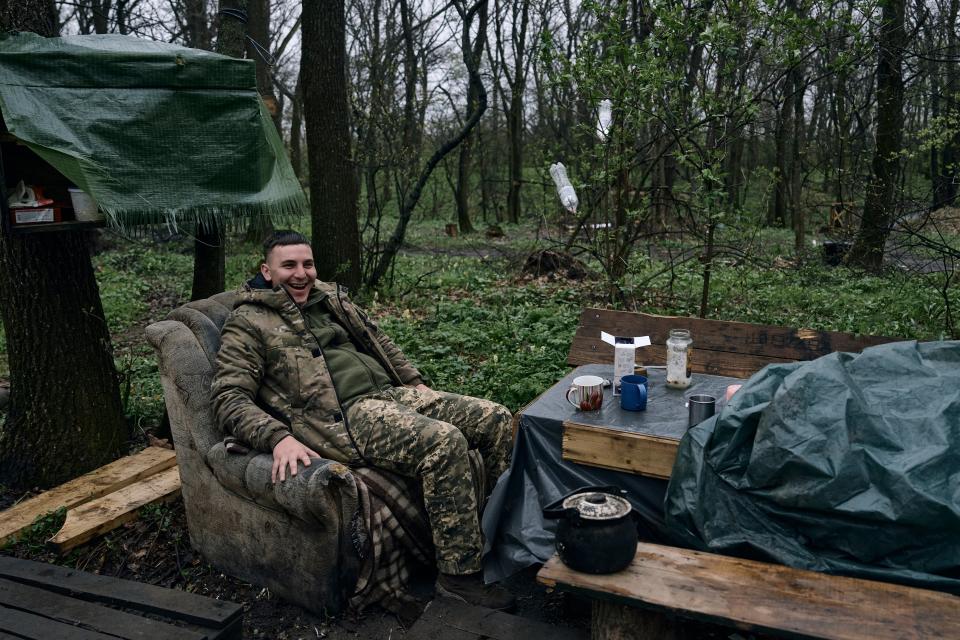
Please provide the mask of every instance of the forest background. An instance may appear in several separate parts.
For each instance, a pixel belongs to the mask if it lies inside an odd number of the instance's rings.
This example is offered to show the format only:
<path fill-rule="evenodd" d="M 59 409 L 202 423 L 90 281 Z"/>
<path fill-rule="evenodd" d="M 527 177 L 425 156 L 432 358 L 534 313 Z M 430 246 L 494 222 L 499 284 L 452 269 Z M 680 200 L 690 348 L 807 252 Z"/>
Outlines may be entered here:
<path fill-rule="evenodd" d="M 960 149 L 960 0 L 859 0 L 806 2 L 801 0 L 543 0 L 357 1 L 43 0 L 57 17 L 54 33 L 121 33 L 208 49 L 218 47 L 228 24 L 242 24 L 245 55 L 257 61 L 258 86 L 287 145 L 293 167 L 312 199 L 312 216 L 298 225 L 312 236 L 324 278 L 343 280 L 437 387 L 496 399 L 515 410 L 559 378 L 580 308 L 587 305 L 923 339 L 958 338 L 956 262 L 960 254 L 960 218 L 955 207 Z M 195 233 L 146 229 L 132 238 L 105 231 L 94 245 L 93 267 L 110 332 L 122 411 L 133 436 L 157 429 L 164 409 L 155 362 L 142 328 L 197 294 Z M 233 288 L 256 271 L 262 226 L 227 232 L 225 284 Z M 561 208 L 548 166 L 563 161 L 580 201 L 575 212 Z M 322 97 L 344 91 L 345 111 L 328 111 Z M 0 378 L 10 376 L 6 343 L 0 335 Z"/>

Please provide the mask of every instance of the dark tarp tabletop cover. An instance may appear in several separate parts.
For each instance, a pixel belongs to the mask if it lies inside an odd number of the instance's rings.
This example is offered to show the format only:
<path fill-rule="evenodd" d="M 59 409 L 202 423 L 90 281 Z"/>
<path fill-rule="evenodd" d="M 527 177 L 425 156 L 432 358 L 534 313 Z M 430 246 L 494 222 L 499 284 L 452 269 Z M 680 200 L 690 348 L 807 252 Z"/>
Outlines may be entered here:
<path fill-rule="evenodd" d="M 278 134 L 262 104 L 255 84 L 255 62 L 179 46 L 118 35 L 94 35 L 47 38 L 28 33 L 0 35 L 0 110 L 9 131 L 99 203 L 111 224 L 118 227 L 162 223 L 175 227 L 182 222 L 227 222 L 243 217 L 270 215 L 281 219 L 302 214 L 307 204 Z"/>
<path fill-rule="evenodd" d="M 675 541 L 703 550 L 774 561 L 798 568 L 897 582 L 960 593 L 960 341 L 923 343 L 899 342 L 865 349 L 862 354 L 834 353 L 811 362 L 770 365 L 751 378 L 718 415 L 689 430 L 682 440 L 665 501 L 667 525 Z"/>

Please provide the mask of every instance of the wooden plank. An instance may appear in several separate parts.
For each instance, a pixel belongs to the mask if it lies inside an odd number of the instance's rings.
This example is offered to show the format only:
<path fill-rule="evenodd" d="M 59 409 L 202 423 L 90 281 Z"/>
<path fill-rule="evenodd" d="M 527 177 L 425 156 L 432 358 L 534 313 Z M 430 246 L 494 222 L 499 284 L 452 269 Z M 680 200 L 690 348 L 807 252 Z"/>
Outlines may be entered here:
<path fill-rule="evenodd" d="M 633 473 L 660 479 L 670 479 L 680 440 L 564 421 L 562 425 L 563 430 L 562 443 L 562 458 L 566 460 L 586 465 Z"/>
<path fill-rule="evenodd" d="M 835 351 L 860 351 L 869 346 L 901 340 L 901 338 L 874 336 L 863 336 L 849 333 L 787 328 L 775 326 L 694 318 L 686 318 L 588 308 L 583 311 L 574 341 L 575 345 L 586 339 L 599 338 L 599 332 L 603 330 L 616 335 L 649 335 L 654 344 L 664 345 L 671 328 L 689 328 L 694 341 L 694 350 L 720 351 L 788 360 L 810 360 Z"/>
<path fill-rule="evenodd" d="M 87 220 L 83 221 L 71 220 L 66 220 L 58 222 L 27 224 L 14 224 L 10 226 L 14 234 L 28 234 L 58 232 L 74 232 L 97 228 L 107 227 L 107 222 L 104 218 L 103 220 Z"/>
<path fill-rule="evenodd" d="M 218 629 L 226 627 L 242 615 L 242 606 L 235 603 L 142 583 L 97 575 L 54 565 L 8 557 L 0 556 L 0 577 L 85 599 L 117 605 L 129 609 L 160 614 L 166 617 Z"/>
<path fill-rule="evenodd" d="M 772 363 L 793 362 L 786 359 L 708 350 L 700 348 L 695 344 L 691 356 L 691 368 L 694 373 L 703 373 L 740 378 L 748 378 L 765 366 Z M 601 341 L 598 335 L 594 338 L 575 339 L 568 356 L 568 363 L 575 366 L 594 363 L 613 364 L 613 347 Z M 664 365 L 665 361 L 665 346 L 660 343 L 637 349 L 636 356 L 638 364 Z"/>
<path fill-rule="evenodd" d="M 149 504 L 178 497 L 180 490 L 180 479 L 178 467 L 174 466 L 92 501 L 86 503 L 68 511 L 66 519 L 61 530 L 50 539 L 49 543 L 62 553 L 71 549 L 136 518 L 138 509 Z"/>
<path fill-rule="evenodd" d="M 69 509 L 112 492 L 175 465 L 176 461 L 174 450 L 157 447 L 148 447 L 139 453 L 122 458 L 14 506 L 0 513 L 0 546 L 13 540 L 39 517 L 63 507 Z"/>
<path fill-rule="evenodd" d="M 0 605 L 30 612 L 71 625 L 77 624 L 127 640 L 204 640 L 206 635 L 159 621 L 128 613 L 99 604 L 89 602 L 0 578 Z"/>
<path fill-rule="evenodd" d="M 51 620 L 39 615 L 0 606 L 0 630 L 13 634 L 17 637 L 32 640 L 116 640 L 116 637 Z"/>
<path fill-rule="evenodd" d="M 960 638 L 960 598 L 948 594 L 887 583 L 830 575 L 765 563 L 640 542 L 632 565 L 620 573 L 604 575 L 591 575 L 569 570 L 555 555 L 539 572 L 537 580 L 544 584 L 616 603 L 644 607 L 749 630 L 783 634 L 799 638 L 819 638 L 835 640 L 902 640 L 938 638 Z"/>
<path fill-rule="evenodd" d="M 493 610 L 456 601 L 449 598 L 437 598 L 430 603 L 421 617 L 405 636 L 406 640 L 529 640 L 543 638 L 554 640 L 585 640 L 586 634 L 580 630 L 561 627 Z"/>

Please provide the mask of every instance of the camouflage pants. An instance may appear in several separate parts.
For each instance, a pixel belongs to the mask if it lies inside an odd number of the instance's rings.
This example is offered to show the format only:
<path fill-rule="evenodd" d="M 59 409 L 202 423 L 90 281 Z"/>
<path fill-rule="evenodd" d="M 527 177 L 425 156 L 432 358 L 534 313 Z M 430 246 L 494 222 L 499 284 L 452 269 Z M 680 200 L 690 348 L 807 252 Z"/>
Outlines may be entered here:
<path fill-rule="evenodd" d="M 351 431 L 359 449 L 370 465 L 419 479 L 432 530 L 439 572 L 461 574 L 479 571 L 482 542 L 476 497 L 467 451 L 476 447 L 482 456 L 489 480 L 492 484 L 508 468 L 511 444 L 511 415 L 507 409 L 491 401 L 431 390 L 425 391 L 403 387 L 395 388 L 359 399 L 346 411 Z"/>

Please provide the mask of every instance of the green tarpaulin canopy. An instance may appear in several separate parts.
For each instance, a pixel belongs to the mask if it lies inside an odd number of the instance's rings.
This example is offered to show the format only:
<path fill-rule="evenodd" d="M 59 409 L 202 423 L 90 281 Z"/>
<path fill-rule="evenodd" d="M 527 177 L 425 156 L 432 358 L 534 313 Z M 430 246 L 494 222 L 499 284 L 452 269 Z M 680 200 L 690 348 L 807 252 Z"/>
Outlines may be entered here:
<path fill-rule="evenodd" d="M 115 35 L 97 35 L 47 38 L 25 33 L 0 36 L 0 112 L 9 131 L 83 190 L 94 196 L 114 226 L 125 227 L 144 224 L 222 221 L 227 223 L 240 217 L 267 215 L 282 218 L 303 213 L 307 203 L 275 129 L 256 91 L 254 62 L 168 44 Z"/>

